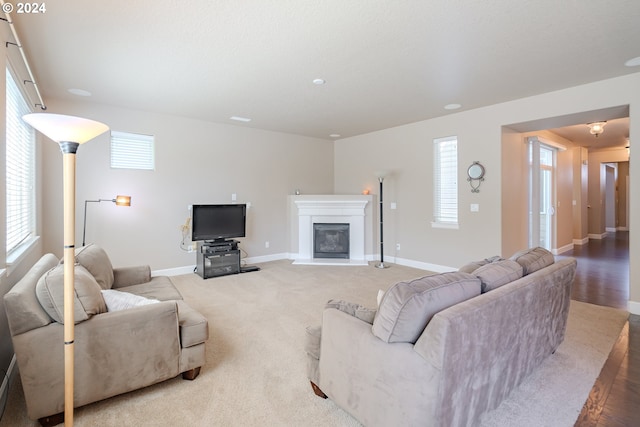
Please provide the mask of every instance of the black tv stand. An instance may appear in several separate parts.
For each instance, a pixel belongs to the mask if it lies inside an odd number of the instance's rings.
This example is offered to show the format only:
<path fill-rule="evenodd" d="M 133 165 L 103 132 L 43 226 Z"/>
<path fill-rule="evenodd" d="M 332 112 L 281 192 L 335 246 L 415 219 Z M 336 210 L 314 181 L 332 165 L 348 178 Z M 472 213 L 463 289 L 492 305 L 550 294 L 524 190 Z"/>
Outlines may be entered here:
<path fill-rule="evenodd" d="M 206 241 L 198 242 L 197 249 L 197 256 L 196 273 L 205 279 L 231 274 L 237 274 L 241 272 L 240 265 L 240 251 L 238 248 L 238 241 L 234 240 L 215 240 L 213 241 Z"/>
<path fill-rule="evenodd" d="M 240 273 L 244 273 L 256 271 L 260 271 L 260 267 L 254 266 L 242 266 L 240 269 Z"/>

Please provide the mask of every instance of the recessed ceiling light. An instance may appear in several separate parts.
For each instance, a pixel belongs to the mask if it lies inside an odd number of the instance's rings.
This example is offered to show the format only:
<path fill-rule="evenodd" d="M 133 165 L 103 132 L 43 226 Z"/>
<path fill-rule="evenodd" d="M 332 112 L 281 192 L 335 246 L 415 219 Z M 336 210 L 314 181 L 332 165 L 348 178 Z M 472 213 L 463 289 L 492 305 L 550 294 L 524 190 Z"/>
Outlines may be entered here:
<path fill-rule="evenodd" d="M 79 96 L 88 97 L 92 95 L 91 92 L 82 89 L 72 88 L 67 90 L 72 94 Z"/>
<path fill-rule="evenodd" d="M 625 62 L 625 65 L 629 67 L 640 66 L 640 57 L 635 57 Z"/>
<path fill-rule="evenodd" d="M 332 138 L 338 138 L 342 136 L 339 134 L 335 134 L 336 133 L 328 135 Z"/>
<path fill-rule="evenodd" d="M 252 119 L 238 116 L 233 116 L 229 118 L 231 119 L 231 120 L 243 122 L 250 122 L 251 120 Z"/>
<path fill-rule="evenodd" d="M 455 110 L 461 108 L 462 106 L 461 104 L 453 103 L 452 104 L 448 104 L 443 107 L 447 110 Z"/>
<path fill-rule="evenodd" d="M 322 85 L 326 83 L 325 79 L 317 78 L 313 80 L 313 83 L 316 85 Z"/>

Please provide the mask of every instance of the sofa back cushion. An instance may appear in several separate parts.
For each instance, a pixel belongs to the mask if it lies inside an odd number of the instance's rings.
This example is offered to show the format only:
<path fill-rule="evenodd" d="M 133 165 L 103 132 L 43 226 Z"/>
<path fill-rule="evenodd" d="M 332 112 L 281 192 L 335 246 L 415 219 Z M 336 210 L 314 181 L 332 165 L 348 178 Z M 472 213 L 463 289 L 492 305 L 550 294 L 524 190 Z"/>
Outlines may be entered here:
<path fill-rule="evenodd" d="M 522 277 L 523 275 L 523 267 L 515 261 L 511 260 L 502 260 L 490 263 L 489 263 L 480 267 L 473 272 L 473 275 L 477 276 L 481 281 L 482 285 L 481 290 L 484 293 L 497 288 Z"/>
<path fill-rule="evenodd" d="M 514 254 L 510 259 L 519 263 L 523 268 L 523 275 L 527 275 L 555 263 L 555 258 L 551 252 L 541 247 L 533 248 L 522 250 Z"/>
<path fill-rule="evenodd" d="M 430 320 L 437 312 L 463 301 L 481 294 L 481 282 L 476 276 L 461 272 L 450 272 L 423 277 L 410 281 L 400 282 L 391 287 L 384 295 L 373 323 L 372 331 L 374 335 L 386 342 L 404 342 L 415 343 Z"/>
<path fill-rule="evenodd" d="M 93 315 L 108 312 L 101 292 L 101 288 L 89 271 L 80 265 L 74 265 L 74 321 L 76 324 L 88 319 Z M 42 307 L 49 315 L 54 320 L 59 323 L 64 323 L 64 265 L 60 264 L 47 272 L 39 279 L 36 285 L 36 295 Z"/>
<path fill-rule="evenodd" d="M 503 260 L 504 259 L 497 255 L 492 257 L 481 260 L 468 263 L 459 268 L 458 272 L 472 273 L 476 270 L 482 266 Z"/>
<path fill-rule="evenodd" d="M 89 244 L 76 250 L 75 255 L 76 262 L 88 270 L 93 276 L 102 289 L 111 289 L 114 282 L 114 278 L 113 267 L 109 258 L 105 251 L 100 247 L 93 244 Z"/>

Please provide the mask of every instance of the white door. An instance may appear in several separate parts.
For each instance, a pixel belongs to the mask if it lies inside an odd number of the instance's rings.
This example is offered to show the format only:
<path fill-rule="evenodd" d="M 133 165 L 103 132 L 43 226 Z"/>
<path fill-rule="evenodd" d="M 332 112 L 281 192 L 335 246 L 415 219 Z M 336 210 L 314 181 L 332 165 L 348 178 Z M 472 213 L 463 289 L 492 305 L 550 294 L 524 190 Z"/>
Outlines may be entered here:
<path fill-rule="evenodd" d="M 529 247 L 540 246 L 551 251 L 555 238 L 555 179 L 556 149 L 541 143 L 536 137 L 528 138 L 529 146 L 529 163 L 530 167 L 529 180 Z"/>

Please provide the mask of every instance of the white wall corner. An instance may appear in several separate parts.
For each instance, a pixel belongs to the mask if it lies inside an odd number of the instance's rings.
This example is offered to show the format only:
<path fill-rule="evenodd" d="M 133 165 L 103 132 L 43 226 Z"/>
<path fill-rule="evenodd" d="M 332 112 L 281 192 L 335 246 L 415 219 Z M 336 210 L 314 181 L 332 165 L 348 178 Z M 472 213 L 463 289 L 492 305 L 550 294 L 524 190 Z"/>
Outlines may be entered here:
<path fill-rule="evenodd" d="M 628 310 L 630 314 L 639 315 L 640 315 L 640 302 L 632 301 L 628 301 Z"/>

